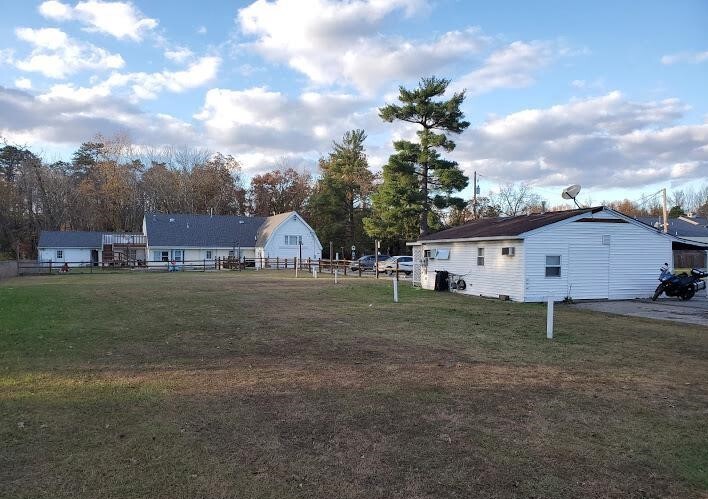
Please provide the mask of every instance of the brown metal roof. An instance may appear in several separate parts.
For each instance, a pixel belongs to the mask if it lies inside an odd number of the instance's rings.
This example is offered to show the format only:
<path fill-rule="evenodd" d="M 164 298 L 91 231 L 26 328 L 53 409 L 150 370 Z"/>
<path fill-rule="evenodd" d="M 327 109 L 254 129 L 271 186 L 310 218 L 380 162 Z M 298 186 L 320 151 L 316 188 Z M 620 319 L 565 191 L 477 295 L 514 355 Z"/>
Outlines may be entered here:
<path fill-rule="evenodd" d="M 448 240 L 472 238 L 515 236 L 585 213 L 598 213 L 603 207 L 588 208 L 542 213 L 510 217 L 485 218 L 465 224 L 420 237 L 419 241 L 434 240 Z"/>

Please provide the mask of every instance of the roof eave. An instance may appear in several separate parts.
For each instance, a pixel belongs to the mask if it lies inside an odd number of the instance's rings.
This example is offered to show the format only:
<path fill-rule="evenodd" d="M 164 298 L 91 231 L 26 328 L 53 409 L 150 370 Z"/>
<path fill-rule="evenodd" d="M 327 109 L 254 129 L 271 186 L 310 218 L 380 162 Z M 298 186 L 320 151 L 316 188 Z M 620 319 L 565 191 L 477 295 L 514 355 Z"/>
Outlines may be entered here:
<path fill-rule="evenodd" d="M 490 236 L 466 238 L 435 239 L 429 240 L 420 240 L 406 243 L 407 246 L 413 246 L 431 243 L 437 243 L 435 244 L 444 243 L 469 242 L 488 241 L 513 240 L 522 240 L 525 238 L 521 235 L 505 235 L 503 236 Z"/>

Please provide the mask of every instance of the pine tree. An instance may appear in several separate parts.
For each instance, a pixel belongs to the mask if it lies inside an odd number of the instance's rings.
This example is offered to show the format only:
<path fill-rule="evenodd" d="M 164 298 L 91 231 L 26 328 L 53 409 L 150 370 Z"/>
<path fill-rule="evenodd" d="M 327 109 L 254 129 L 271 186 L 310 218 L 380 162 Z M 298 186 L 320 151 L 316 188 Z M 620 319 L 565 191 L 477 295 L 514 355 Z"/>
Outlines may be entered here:
<path fill-rule="evenodd" d="M 333 142 L 333 149 L 329 156 L 320 160 L 322 175 L 317 184 L 308 204 L 308 214 L 321 242 L 332 241 L 336 248 L 344 247 L 348 251 L 351 245 L 359 246 L 369 243 L 368 238 L 364 235 L 362 220 L 369 211 L 369 197 L 373 188 L 373 175 L 369 169 L 364 147 L 366 136 L 364 130 L 352 130 L 345 133 L 341 142 Z"/>
<path fill-rule="evenodd" d="M 417 221 L 418 235 L 426 235 L 436 225 L 439 215 L 435 212 L 452 206 L 463 207 L 466 202 L 453 194 L 467 187 L 468 180 L 455 161 L 447 160 L 441 157 L 440 150 L 451 153 L 456 144 L 448 138 L 448 134 L 461 134 L 469 125 L 460 109 L 465 97 L 465 92 L 454 93 L 449 100 L 434 100 L 444 95 L 450 81 L 433 77 L 421 79 L 417 89 L 411 91 L 400 86 L 398 98 L 402 105 L 390 104 L 379 109 L 379 116 L 386 122 L 401 121 L 418 125 L 418 142 L 402 140 L 393 143 L 395 152 L 384 167 L 384 181 L 379 191 L 374 197 L 373 209 L 375 214 L 365 221 L 367 232 L 374 237 L 388 237 L 395 230 L 400 230 L 399 237 L 416 237 L 408 232 L 413 220 Z M 388 224 L 396 221 L 396 228 L 392 229 Z"/>

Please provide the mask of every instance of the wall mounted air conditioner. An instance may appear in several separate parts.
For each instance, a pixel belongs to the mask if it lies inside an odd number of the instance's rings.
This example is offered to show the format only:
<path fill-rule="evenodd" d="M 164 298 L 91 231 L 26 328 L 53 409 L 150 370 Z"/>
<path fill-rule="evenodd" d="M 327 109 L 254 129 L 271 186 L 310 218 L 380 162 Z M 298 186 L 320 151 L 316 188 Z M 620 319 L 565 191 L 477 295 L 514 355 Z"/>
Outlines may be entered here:
<path fill-rule="evenodd" d="M 515 255 L 515 247 L 502 247 L 502 255 L 511 257 Z"/>

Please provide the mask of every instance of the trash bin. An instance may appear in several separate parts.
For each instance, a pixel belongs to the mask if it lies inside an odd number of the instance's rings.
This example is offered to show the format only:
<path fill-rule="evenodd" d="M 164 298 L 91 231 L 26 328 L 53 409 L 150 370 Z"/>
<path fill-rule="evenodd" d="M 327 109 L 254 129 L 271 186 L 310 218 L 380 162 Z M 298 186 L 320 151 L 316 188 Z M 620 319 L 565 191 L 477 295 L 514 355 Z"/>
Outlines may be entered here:
<path fill-rule="evenodd" d="M 434 290 L 437 291 L 449 291 L 449 271 L 436 271 L 435 283 Z"/>

